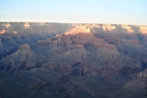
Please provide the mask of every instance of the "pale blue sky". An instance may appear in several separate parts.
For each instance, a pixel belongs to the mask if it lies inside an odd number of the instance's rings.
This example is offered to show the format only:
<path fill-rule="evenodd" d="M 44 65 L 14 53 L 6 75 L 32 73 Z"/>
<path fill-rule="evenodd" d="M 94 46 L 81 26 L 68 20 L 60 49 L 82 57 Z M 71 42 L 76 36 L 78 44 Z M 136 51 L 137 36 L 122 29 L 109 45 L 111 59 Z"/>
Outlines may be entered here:
<path fill-rule="evenodd" d="M 0 21 L 18 21 L 25 22 L 23 21 L 38 22 L 54 22 L 73 23 L 102 23 L 121 24 L 140 24 L 147 25 L 147 0 L 0 0 Z"/>

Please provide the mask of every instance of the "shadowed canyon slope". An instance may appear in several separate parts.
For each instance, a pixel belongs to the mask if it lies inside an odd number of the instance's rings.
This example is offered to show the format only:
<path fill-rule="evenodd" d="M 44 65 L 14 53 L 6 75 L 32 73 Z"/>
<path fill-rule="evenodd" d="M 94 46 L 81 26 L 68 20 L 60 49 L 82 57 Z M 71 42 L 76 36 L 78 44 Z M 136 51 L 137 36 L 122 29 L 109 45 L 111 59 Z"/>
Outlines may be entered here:
<path fill-rule="evenodd" d="M 3 74 L 10 74 L 6 72 L 14 73 L 13 78 L 16 86 L 19 81 L 15 78 L 27 79 L 31 82 L 29 84 L 21 82 L 20 88 L 28 90 L 27 92 L 30 98 L 38 98 L 35 96 L 45 96 L 42 98 L 47 98 L 47 96 L 61 98 L 101 98 L 111 98 L 111 96 L 118 98 L 118 94 L 122 95 L 125 94 L 127 98 L 129 98 L 136 95 L 134 93 L 128 94 L 136 90 L 137 94 L 138 94 L 136 98 L 142 94 L 137 89 L 139 87 L 133 88 L 138 78 L 132 80 L 134 76 L 147 68 L 147 26 L 135 25 L 128 25 L 106 24 L 73 24 L 51 23 L 11 23 L 0 23 L 0 68 L 2 74 L 2 78 L 0 82 L 0 89 L 4 89 L 7 91 L 8 89 L 3 86 Z M 52 81 L 44 77 L 42 81 L 38 73 L 47 76 L 52 79 L 55 75 L 56 77 Z M 12 94 L 4 92 L 4 93 L 8 94 L 6 98 L 8 98 Z M 4 96 L 3 92 L 0 92 L 0 96 Z M 140 85 L 140 89 L 145 92 L 144 88 L 142 89 Z M 31 91 L 31 87 L 36 89 Z M 9 86 L 13 83 L 8 82 Z M 46 75 L 42 72 L 44 71 L 47 73 Z M 27 85 L 26 89 L 23 85 Z M 30 76 L 27 75 L 27 74 L 32 76 L 32 80 Z M 53 75 L 53 76 L 48 76 L 48 74 Z M 140 75 L 135 76 L 140 78 Z M 6 76 L 9 80 L 11 78 Z M 19 96 L 24 94 L 22 92 Z M 42 91 L 38 92 L 38 89 Z M 126 98 L 123 95 L 122 98 Z M 119 81 L 120 85 L 117 82 Z M 54 84 L 54 82 L 58 84 Z M 70 90 L 68 89 L 73 88 Z"/>

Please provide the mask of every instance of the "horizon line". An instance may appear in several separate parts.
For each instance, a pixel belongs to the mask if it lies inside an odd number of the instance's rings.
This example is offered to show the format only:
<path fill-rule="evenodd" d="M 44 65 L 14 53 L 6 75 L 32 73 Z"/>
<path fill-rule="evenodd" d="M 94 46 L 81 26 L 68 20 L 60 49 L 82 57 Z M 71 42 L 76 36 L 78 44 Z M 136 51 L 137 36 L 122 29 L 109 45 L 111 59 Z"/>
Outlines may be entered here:
<path fill-rule="evenodd" d="M 147 26 L 147 24 L 135 24 L 127 23 L 129 24 L 125 23 L 105 23 L 91 22 L 57 22 L 53 21 L 55 22 L 51 21 L 50 22 L 48 21 L 44 22 L 46 21 L 0 21 L 0 23 L 6 23 L 4 22 L 10 23 L 14 22 L 15 23 L 27 23 L 25 22 L 32 23 L 58 23 L 63 24 L 61 23 L 66 24 L 106 24 L 119 25 L 143 25 Z"/>

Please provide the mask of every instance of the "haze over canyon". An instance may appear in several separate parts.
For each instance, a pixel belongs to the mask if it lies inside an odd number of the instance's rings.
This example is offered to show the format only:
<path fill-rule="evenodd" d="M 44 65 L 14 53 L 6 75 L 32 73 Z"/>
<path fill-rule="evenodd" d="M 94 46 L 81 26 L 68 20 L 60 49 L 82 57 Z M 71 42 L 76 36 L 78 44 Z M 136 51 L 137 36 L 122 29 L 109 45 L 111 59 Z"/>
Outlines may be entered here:
<path fill-rule="evenodd" d="M 69 23 L 58 23 L 36 22 L 0 22 L 0 98 L 145 98 L 146 89 L 147 71 L 147 25 L 140 25 L 118 24 L 103 24 Z"/>

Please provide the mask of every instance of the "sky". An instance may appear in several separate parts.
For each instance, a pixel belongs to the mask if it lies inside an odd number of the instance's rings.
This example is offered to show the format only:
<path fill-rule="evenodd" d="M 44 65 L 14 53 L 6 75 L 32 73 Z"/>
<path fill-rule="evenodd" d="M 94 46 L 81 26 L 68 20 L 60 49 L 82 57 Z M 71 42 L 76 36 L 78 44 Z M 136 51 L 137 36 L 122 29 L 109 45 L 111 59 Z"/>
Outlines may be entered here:
<path fill-rule="evenodd" d="M 73 23 L 101 23 L 120 24 L 136 24 L 147 25 L 147 0 L 0 0 L 0 21 L 3 22 L 52 22 Z"/>

